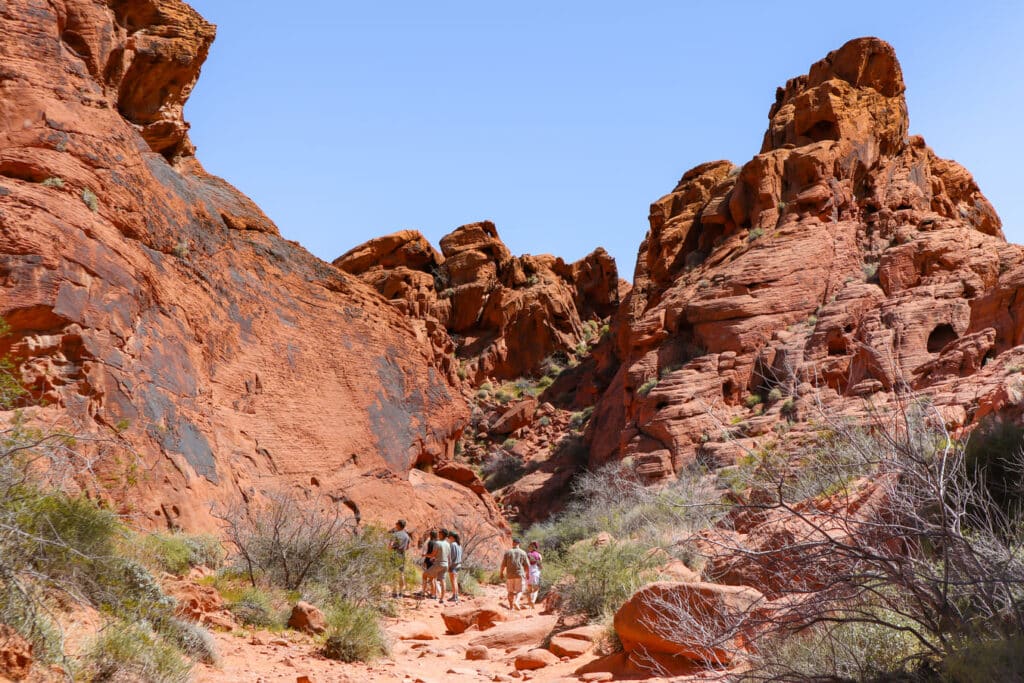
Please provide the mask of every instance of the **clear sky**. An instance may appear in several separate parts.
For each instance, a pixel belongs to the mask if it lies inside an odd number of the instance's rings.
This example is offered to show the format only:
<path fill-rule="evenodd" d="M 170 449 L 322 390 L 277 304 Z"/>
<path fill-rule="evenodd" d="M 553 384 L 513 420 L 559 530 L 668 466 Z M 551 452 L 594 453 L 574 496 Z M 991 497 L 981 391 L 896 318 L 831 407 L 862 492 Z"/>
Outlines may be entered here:
<path fill-rule="evenodd" d="M 192 0 L 193 5 L 220 30 L 186 111 L 201 162 L 254 198 L 285 234 L 328 261 L 371 237 L 405 228 L 421 229 L 433 242 L 460 224 L 490 218 L 514 253 L 554 253 L 572 261 L 600 245 L 616 256 L 621 275 L 630 279 L 650 203 L 671 189 L 684 171 L 704 161 L 725 158 L 742 164 L 758 152 L 776 88 L 852 37 L 874 34 L 894 44 L 904 69 L 912 133 L 921 134 L 940 156 L 956 159 L 971 171 L 1002 217 L 1008 240 L 1024 243 L 1024 209 L 1019 194 L 1024 158 L 1024 2 L 872 1 L 847 2 L 610 2 L 604 1 L 442 2 L 318 0 L 284 3 L 277 0 Z"/>

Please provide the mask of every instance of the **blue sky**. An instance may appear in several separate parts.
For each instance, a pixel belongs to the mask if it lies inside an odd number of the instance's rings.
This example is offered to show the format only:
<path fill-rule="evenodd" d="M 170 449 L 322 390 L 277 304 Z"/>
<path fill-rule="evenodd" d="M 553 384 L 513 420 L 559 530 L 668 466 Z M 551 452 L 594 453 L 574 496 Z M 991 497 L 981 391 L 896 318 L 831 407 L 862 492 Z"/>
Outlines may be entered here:
<path fill-rule="evenodd" d="M 328 261 L 371 237 L 405 228 L 421 229 L 433 242 L 462 223 L 491 218 L 513 253 L 555 253 L 571 261 L 602 245 L 617 258 L 621 275 L 630 278 L 650 203 L 671 189 L 684 171 L 704 161 L 725 158 L 742 164 L 758 152 L 776 87 L 852 37 L 874 34 L 894 44 L 904 70 L 912 133 L 921 134 L 940 156 L 955 159 L 970 169 L 1002 217 L 1008 240 L 1024 243 L 1024 209 L 1018 195 L 1024 149 L 1024 52 L 1024 3 L 1010 2 L 634 2 L 359 2 L 315 0 L 288 5 L 271 0 L 191 0 L 196 9 L 220 29 L 186 112 L 201 162 L 255 199 L 286 235 Z"/>

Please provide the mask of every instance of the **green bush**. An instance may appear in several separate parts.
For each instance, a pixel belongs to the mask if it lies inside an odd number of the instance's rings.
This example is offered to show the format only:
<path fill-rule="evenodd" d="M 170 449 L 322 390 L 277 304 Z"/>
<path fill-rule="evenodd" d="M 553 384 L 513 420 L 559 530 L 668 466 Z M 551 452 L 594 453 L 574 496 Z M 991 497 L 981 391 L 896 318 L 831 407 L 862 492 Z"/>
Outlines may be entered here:
<path fill-rule="evenodd" d="M 491 491 L 499 489 L 521 478 L 525 472 L 525 468 L 520 458 L 504 451 L 493 453 L 483 464 L 482 469 L 485 487 Z"/>
<path fill-rule="evenodd" d="M 178 649 L 160 637 L 144 623 L 123 621 L 108 624 L 85 649 L 82 670 L 85 680 L 97 683 L 107 681 L 145 681 L 149 683 L 184 683 L 189 680 L 191 666 Z"/>
<path fill-rule="evenodd" d="M 995 681 L 1018 681 L 1024 671 L 1024 636 L 1019 635 L 1014 638 L 975 642 L 966 646 L 949 657 L 942 663 L 943 679 L 952 683 L 987 683 Z"/>
<path fill-rule="evenodd" d="M 642 384 L 638 389 L 637 393 L 642 396 L 647 396 L 658 384 L 658 379 L 650 379 Z"/>
<path fill-rule="evenodd" d="M 64 187 L 65 183 L 63 179 L 59 177 L 49 177 L 42 181 L 41 185 L 48 187 L 59 189 Z"/>
<path fill-rule="evenodd" d="M 749 243 L 755 241 L 764 235 L 764 230 L 761 228 L 755 228 L 748 233 L 747 239 Z"/>
<path fill-rule="evenodd" d="M 228 608 L 235 617 L 244 625 L 260 628 L 270 628 L 282 625 L 274 618 L 274 610 L 269 597 L 265 591 L 259 588 L 250 587 L 243 592 L 239 598 L 229 603 Z"/>
<path fill-rule="evenodd" d="M 744 401 L 744 405 L 748 408 L 753 408 L 758 405 L 764 402 L 762 397 L 758 394 L 752 394 L 748 395 Z"/>
<path fill-rule="evenodd" d="M 326 616 L 328 625 L 328 629 L 322 652 L 325 657 L 345 662 L 368 661 L 387 654 L 389 648 L 377 616 L 373 610 L 342 601 L 328 609 Z"/>
<path fill-rule="evenodd" d="M 190 549 L 182 536 L 174 534 L 149 533 L 134 540 L 138 559 L 145 564 L 171 574 L 178 575 L 186 574 L 192 566 Z"/>
<path fill-rule="evenodd" d="M 590 406 L 581 411 L 572 414 L 569 424 L 570 428 L 576 430 L 582 429 L 590 419 L 594 411 L 594 407 Z"/>
<path fill-rule="evenodd" d="M 983 421 L 969 437 L 964 449 L 965 468 L 968 476 L 973 480 L 983 484 L 994 501 L 1012 519 L 1024 513 L 1024 474 L 1017 465 L 1018 457 L 1024 445 L 1024 427 L 1008 420 L 990 418 Z"/>
<path fill-rule="evenodd" d="M 561 573 L 563 577 L 556 590 L 561 598 L 563 610 L 573 614 L 584 614 L 592 618 L 596 618 L 616 610 L 639 588 L 655 578 L 654 562 L 648 545 L 625 542 L 615 542 L 602 546 L 582 542 L 572 547 L 554 563 L 548 563 L 556 576 Z"/>
<path fill-rule="evenodd" d="M 742 680 L 808 680 L 862 681 L 901 680 L 895 676 L 905 672 L 907 657 L 915 652 L 916 644 L 911 636 L 888 627 L 865 622 L 849 622 L 817 626 L 797 633 L 785 633 L 769 639 L 762 648 L 764 658 L 753 670 L 757 675 Z M 844 618 L 842 614 L 835 614 L 836 619 Z"/>

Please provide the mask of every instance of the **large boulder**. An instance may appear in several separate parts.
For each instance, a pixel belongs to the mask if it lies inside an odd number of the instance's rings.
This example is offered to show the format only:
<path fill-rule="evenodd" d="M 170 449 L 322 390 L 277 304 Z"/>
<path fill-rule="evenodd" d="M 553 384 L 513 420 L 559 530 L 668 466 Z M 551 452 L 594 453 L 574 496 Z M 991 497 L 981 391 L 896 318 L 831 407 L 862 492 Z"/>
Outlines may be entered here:
<path fill-rule="evenodd" d="M 304 601 L 300 601 L 293 608 L 287 623 L 288 627 L 311 634 L 320 634 L 327 631 L 327 624 L 326 619 L 322 611 L 316 607 Z"/>
<path fill-rule="evenodd" d="M 483 631 L 491 628 L 507 619 L 505 611 L 498 603 L 487 602 L 480 604 L 469 604 L 465 606 L 446 609 L 442 613 L 442 618 L 449 634 L 460 634 L 474 627 L 479 630 Z"/>
<path fill-rule="evenodd" d="M 729 664 L 744 649 L 744 625 L 754 620 L 756 612 L 765 600 L 761 592 L 749 587 L 699 583 L 656 582 L 643 587 L 621 606 L 614 616 L 614 626 L 626 652 L 656 653 L 718 666 Z"/>
<path fill-rule="evenodd" d="M 499 649 L 529 645 L 539 646 L 557 622 L 557 617 L 553 615 L 533 615 L 528 617 L 506 622 L 498 625 L 471 641 L 469 645 L 482 645 L 491 649 Z"/>

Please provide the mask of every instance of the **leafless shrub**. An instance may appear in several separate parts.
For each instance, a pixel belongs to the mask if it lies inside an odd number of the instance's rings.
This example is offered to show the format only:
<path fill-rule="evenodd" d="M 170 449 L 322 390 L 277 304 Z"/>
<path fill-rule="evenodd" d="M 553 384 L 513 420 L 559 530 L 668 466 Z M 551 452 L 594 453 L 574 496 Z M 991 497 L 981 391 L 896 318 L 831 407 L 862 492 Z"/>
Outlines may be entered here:
<path fill-rule="evenodd" d="M 867 409 L 867 419 L 857 424 L 823 415 L 818 441 L 794 456 L 757 453 L 745 501 L 731 509 L 727 520 L 695 539 L 709 555 L 708 575 L 719 582 L 757 586 L 774 600 L 772 609 L 732 616 L 748 630 L 742 645 L 729 654 L 753 662 L 750 679 L 801 680 L 830 676 L 859 678 L 881 672 L 938 667 L 977 642 L 1010 640 L 1024 634 L 1024 557 L 1020 518 L 994 500 L 983 478 L 965 466 L 964 445 L 949 433 L 940 412 L 924 400 L 905 394 L 892 410 Z M 654 605 L 663 616 L 650 626 L 671 643 L 700 643 L 707 653 L 725 646 L 733 631 L 718 620 L 694 619 L 684 605 Z M 1024 472 L 1024 456 L 1018 450 L 1002 465 Z M 819 653 L 817 657 L 796 657 L 795 651 Z"/>
<path fill-rule="evenodd" d="M 239 504 L 224 510 L 215 510 L 214 515 L 222 521 L 227 540 L 233 545 L 253 587 L 262 578 L 273 584 L 292 590 L 297 589 L 323 569 L 327 559 L 337 552 L 354 533 L 356 524 L 332 501 L 320 496 L 310 501 L 300 501 L 290 493 L 276 491 L 268 494 L 264 500 L 245 506 Z"/>

